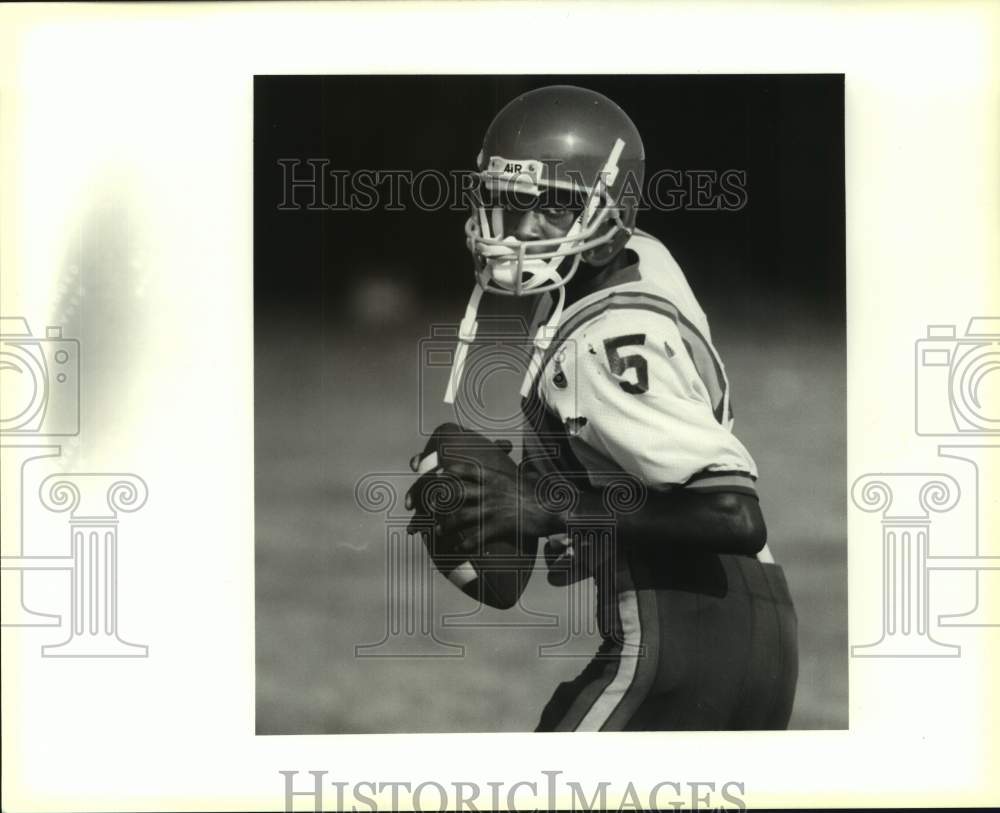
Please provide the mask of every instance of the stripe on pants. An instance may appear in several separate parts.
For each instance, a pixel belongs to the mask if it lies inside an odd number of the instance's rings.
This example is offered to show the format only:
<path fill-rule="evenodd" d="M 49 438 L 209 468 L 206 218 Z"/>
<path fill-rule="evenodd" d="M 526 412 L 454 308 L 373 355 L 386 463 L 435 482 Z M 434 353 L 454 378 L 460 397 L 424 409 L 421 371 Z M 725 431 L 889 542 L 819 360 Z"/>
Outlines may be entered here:
<path fill-rule="evenodd" d="M 618 601 L 618 606 L 623 636 L 623 646 L 618 658 L 618 668 L 612 681 L 596 699 L 584 718 L 577 727 L 577 731 L 599 731 L 625 696 L 633 682 L 637 672 L 641 653 L 642 631 L 637 595 L 634 589 L 620 590 Z"/>

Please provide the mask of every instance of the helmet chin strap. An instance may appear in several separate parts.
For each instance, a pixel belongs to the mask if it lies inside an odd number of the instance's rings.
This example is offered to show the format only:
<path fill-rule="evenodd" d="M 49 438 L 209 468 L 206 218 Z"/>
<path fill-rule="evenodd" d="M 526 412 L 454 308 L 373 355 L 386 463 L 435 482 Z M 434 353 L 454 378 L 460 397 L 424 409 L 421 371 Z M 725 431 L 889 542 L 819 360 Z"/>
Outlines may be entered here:
<path fill-rule="evenodd" d="M 521 386 L 520 394 L 523 399 L 528 396 L 533 382 L 536 376 L 540 371 L 544 355 L 554 338 L 560 323 L 566 299 L 565 286 L 557 288 L 557 301 L 546 323 L 539 326 L 534 338 L 534 351 Z"/>
<path fill-rule="evenodd" d="M 465 314 L 460 324 L 457 344 L 444 399 L 444 403 L 453 405 L 462 375 L 470 346 L 474 342 L 478 328 L 478 308 L 485 289 L 477 283 L 474 287 L 466 308 Z"/>
<path fill-rule="evenodd" d="M 453 404 L 460 385 L 469 350 L 475 340 L 478 329 L 478 309 L 485 289 L 478 283 L 473 290 L 466 308 L 465 315 L 459 327 L 457 344 L 443 403 Z M 559 326 L 565 302 L 565 288 L 561 285 L 557 290 L 557 302 L 545 324 L 539 326 L 533 338 L 534 350 L 521 389 L 522 397 L 526 396 L 538 370 L 545 352 L 554 338 Z M 555 267 L 537 273 L 539 278 L 538 284 L 561 279 Z"/>

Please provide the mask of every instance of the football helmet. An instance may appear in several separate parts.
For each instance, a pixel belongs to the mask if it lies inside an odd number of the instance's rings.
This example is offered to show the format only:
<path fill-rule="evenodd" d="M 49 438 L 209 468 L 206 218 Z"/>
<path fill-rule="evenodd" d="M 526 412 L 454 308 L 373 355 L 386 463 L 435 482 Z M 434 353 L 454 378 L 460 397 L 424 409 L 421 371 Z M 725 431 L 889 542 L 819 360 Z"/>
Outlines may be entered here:
<path fill-rule="evenodd" d="M 624 247 L 635 226 L 644 169 L 644 149 L 639 132 L 627 114 L 606 96 L 580 87 L 562 85 L 539 88 L 517 97 L 499 112 L 487 130 L 477 160 L 478 185 L 473 191 L 472 212 L 465 225 L 466 243 L 473 257 L 477 282 L 459 328 L 459 339 L 444 402 L 454 402 L 469 348 L 476 338 L 479 303 L 484 292 L 521 296 L 557 291 L 557 300 L 546 323 L 534 337 L 537 350 L 524 379 L 523 395 L 559 323 L 565 299 L 564 286 L 573 278 L 581 262 L 596 266 L 607 265 Z M 512 233 L 506 214 L 555 205 L 574 214 L 566 233 L 556 237 L 525 240 Z"/>
<path fill-rule="evenodd" d="M 467 244 L 473 256 L 479 284 L 487 291 L 511 295 L 535 294 L 559 288 L 571 280 L 581 261 L 597 266 L 605 265 L 619 253 L 634 229 L 644 167 L 644 148 L 637 128 L 621 108 L 600 93 L 573 86 L 550 86 L 524 93 L 504 107 L 489 126 L 477 159 L 478 188 L 473 193 L 473 213 L 466 223 Z M 504 210 L 523 211 L 534 206 L 550 205 L 553 201 L 577 214 L 565 235 L 549 239 L 521 240 L 505 232 Z"/>

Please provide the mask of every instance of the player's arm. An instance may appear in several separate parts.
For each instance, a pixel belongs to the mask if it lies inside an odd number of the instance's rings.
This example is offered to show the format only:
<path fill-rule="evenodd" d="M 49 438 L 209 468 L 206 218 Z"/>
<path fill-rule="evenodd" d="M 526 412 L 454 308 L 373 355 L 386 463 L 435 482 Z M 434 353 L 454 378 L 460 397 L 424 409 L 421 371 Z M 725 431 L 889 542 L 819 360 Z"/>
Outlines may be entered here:
<path fill-rule="evenodd" d="M 579 344 L 604 349 L 604 353 L 584 353 L 578 360 L 578 407 L 588 420 L 579 438 L 641 483 L 650 484 L 637 511 L 617 514 L 618 535 L 624 544 L 675 544 L 723 553 L 756 554 L 765 546 L 767 532 L 755 489 L 756 468 L 749 454 L 731 432 L 727 378 L 711 343 L 677 313 L 672 317 L 650 310 L 612 312 L 589 328 Z M 599 489 L 585 489 L 574 512 L 600 516 L 604 498 Z M 553 517 L 553 524 L 565 523 L 567 516 Z"/>
<path fill-rule="evenodd" d="M 703 491 L 696 489 L 679 488 L 666 491 L 649 489 L 640 508 L 617 516 L 617 535 L 622 545 L 679 545 L 720 553 L 754 555 L 763 549 L 767 538 L 766 525 L 756 496 L 734 491 Z M 494 540 L 510 539 L 519 531 L 525 541 L 565 532 L 570 519 L 567 511 L 552 511 L 539 500 L 529 482 L 518 483 L 515 478 L 496 472 L 473 472 L 458 468 L 453 472 L 464 479 L 467 497 L 462 507 L 440 517 L 440 529 L 444 538 L 453 538 L 481 522 Z M 601 488 L 582 488 L 572 513 L 576 516 L 606 516 L 605 497 Z M 500 574 L 504 595 L 519 594 L 524 585 L 511 568 Z M 523 550 L 521 555 L 531 558 L 535 550 Z"/>
<path fill-rule="evenodd" d="M 754 555 L 763 550 L 767 537 L 766 527 L 757 497 L 742 493 L 721 491 L 704 493 L 693 489 L 680 488 L 668 491 L 649 490 L 641 507 L 634 512 L 618 514 L 616 525 L 617 537 L 622 545 L 679 545 L 719 553 Z M 536 507 L 525 512 L 535 517 L 536 527 L 543 536 L 564 532 L 570 519 L 566 513 L 548 512 L 536 500 Z M 584 489 L 574 510 L 574 514 L 600 516 L 606 512 L 605 498 L 600 489 Z"/>
<path fill-rule="evenodd" d="M 638 510 L 617 513 L 618 535 L 623 544 L 690 545 L 717 552 L 755 554 L 765 546 L 766 529 L 754 488 L 756 468 L 747 451 L 730 432 L 725 375 L 709 344 L 684 324 L 658 312 L 621 310 L 593 322 L 585 333 L 576 335 L 575 404 L 583 428 L 576 437 L 609 462 L 607 475 L 629 475 L 650 486 Z M 517 529 L 527 536 L 545 536 L 565 532 L 569 513 L 549 510 L 531 480 L 459 465 L 450 472 L 463 481 L 466 496 L 462 506 L 441 520 L 447 534 L 481 520 L 497 534 L 504 537 Z M 574 517 L 607 515 L 602 488 L 576 483 L 580 499 L 572 510 Z"/>
<path fill-rule="evenodd" d="M 608 476 L 630 476 L 649 486 L 638 510 L 617 513 L 618 535 L 623 544 L 682 545 L 723 553 L 755 554 L 765 546 L 766 529 L 754 486 L 756 468 L 747 451 L 731 433 L 726 377 L 711 345 L 682 319 L 647 310 L 622 310 L 594 320 L 577 338 L 574 346 L 587 349 L 576 356 L 574 405 L 583 428 L 576 437 L 608 461 Z M 459 525 L 476 511 L 498 524 L 517 515 L 525 532 L 545 536 L 564 532 L 570 518 L 566 512 L 549 512 L 531 483 L 512 484 L 495 480 L 469 483 L 468 517 L 460 512 L 448 520 Z M 590 484 L 601 480 L 601 472 L 591 471 L 587 482 L 575 481 L 580 499 L 572 509 L 574 518 L 608 515 L 601 487 Z"/>

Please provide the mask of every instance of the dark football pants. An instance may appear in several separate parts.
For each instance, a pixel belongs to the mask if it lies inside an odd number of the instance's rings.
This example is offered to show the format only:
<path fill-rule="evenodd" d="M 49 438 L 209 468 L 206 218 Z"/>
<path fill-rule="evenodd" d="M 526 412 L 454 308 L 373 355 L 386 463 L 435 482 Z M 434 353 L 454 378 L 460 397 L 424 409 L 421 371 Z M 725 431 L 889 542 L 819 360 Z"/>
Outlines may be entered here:
<path fill-rule="evenodd" d="M 744 556 L 664 553 L 631 555 L 617 566 L 616 585 L 604 589 L 598 584 L 599 604 L 612 621 L 596 656 L 577 678 L 559 685 L 544 710 L 536 731 L 655 730 L 737 730 L 786 728 L 791 714 L 798 672 L 797 619 L 781 567 Z"/>

